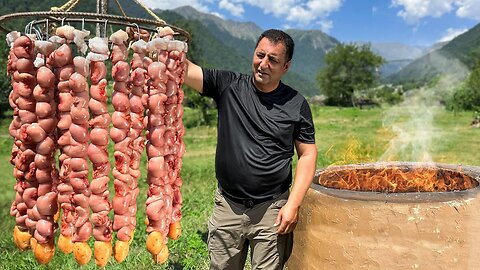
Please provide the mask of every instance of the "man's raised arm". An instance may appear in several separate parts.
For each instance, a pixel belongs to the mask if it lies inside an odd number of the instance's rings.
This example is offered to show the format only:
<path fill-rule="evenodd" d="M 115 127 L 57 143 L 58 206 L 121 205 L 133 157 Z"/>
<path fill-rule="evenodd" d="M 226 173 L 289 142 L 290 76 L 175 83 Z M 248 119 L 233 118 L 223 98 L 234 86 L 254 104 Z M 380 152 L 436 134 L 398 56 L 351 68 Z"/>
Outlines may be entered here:
<path fill-rule="evenodd" d="M 200 93 L 204 92 L 203 91 L 203 73 L 201 67 L 193 63 L 187 59 L 187 68 L 185 76 L 185 80 L 184 83 L 191 87 Z"/>

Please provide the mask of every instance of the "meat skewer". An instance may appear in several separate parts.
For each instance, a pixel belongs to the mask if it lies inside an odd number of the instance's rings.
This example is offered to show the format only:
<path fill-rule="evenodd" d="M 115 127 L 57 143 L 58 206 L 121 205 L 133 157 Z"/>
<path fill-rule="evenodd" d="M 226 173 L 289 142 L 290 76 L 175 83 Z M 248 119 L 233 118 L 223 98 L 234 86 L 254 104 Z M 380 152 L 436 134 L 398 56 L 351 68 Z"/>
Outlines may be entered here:
<path fill-rule="evenodd" d="M 180 87 L 183 82 L 184 65 L 186 48 L 183 42 L 173 40 L 173 30 L 164 27 L 160 32 L 160 38 L 156 38 L 149 42 L 147 48 L 158 60 L 150 64 L 148 68 L 149 81 L 147 141 L 148 171 L 147 180 L 149 185 L 148 198 L 146 202 L 146 211 L 148 219 L 147 231 L 149 235 L 147 239 L 147 249 L 152 255 L 155 262 L 161 264 L 167 260 L 169 252 L 166 245 L 167 237 L 177 239 L 181 232 L 180 222 L 181 214 L 180 210 L 182 201 L 179 190 L 181 183 L 179 174 L 181 166 L 181 159 L 185 149 L 182 139 L 184 128 L 181 119 L 183 112 L 181 105 L 183 98 L 183 93 Z"/>
<path fill-rule="evenodd" d="M 70 77 L 69 82 L 69 86 L 71 90 L 73 101 L 70 112 L 72 123 L 69 129 L 71 135 L 70 154 L 71 159 L 70 166 L 72 175 L 70 179 L 74 192 L 72 205 L 75 207 L 75 229 L 72 241 L 74 244 L 74 254 L 75 258 L 80 265 L 84 265 L 90 260 L 91 254 L 91 250 L 87 242 L 92 234 L 92 224 L 89 219 L 90 213 L 89 201 L 91 197 L 90 184 L 88 180 L 89 167 L 87 159 L 87 151 L 89 139 L 88 125 L 89 117 L 88 103 L 89 101 L 89 89 L 87 84 L 88 68 L 86 68 L 86 58 L 78 56 L 73 59 L 75 71 Z"/>
<path fill-rule="evenodd" d="M 19 95 L 16 101 L 20 121 L 21 125 L 18 134 L 20 141 L 21 156 L 16 161 L 16 167 L 21 174 L 17 174 L 24 178 L 21 189 L 17 189 L 22 195 L 24 207 L 21 203 L 17 204 L 17 210 L 21 211 L 26 210 L 26 215 L 23 215 L 26 228 L 31 236 L 35 236 L 37 223 L 40 218 L 36 208 L 36 204 L 39 193 L 39 184 L 36 177 L 36 166 L 34 160 L 36 153 L 37 144 L 44 140 L 46 136 L 45 132 L 40 126 L 35 112 L 36 102 L 33 96 L 33 90 L 37 84 L 37 70 L 34 65 L 35 55 L 34 48 L 35 40 L 29 37 L 25 36 L 15 40 L 14 47 L 14 53 L 17 59 L 15 64 L 16 70 L 13 75 L 13 81 L 17 82 Z M 30 246 L 34 252 L 37 242 L 36 238 L 30 237 Z"/>
<path fill-rule="evenodd" d="M 16 218 L 16 225 L 13 232 L 14 241 L 17 247 L 22 250 L 30 248 L 30 240 L 32 237 L 25 222 L 27 218 L 27 210 L 28 208 L 23 196 L 26 189 L 30 187 L 30 183 L 26 179 L 29 169 L 27 165 L 34 161 L 34 152 L 25 145 L 20 132 L 21 127 L 34 121 L 35 117 L 32 106 L 29 110 L 22 109 L 18 104 L 21 102 L 20 97 L 27 98 L 32 102 L 32 95 L 34 87 L 36 83 L 35 77 L 26 75 L 22 76 L 17 68 L 20 57 L 24 63 L 33 62 L 34 52 L 34 45 L 32 40 L 25 36 L 19 36 L 18 33 L 11 33 L 10 37 L 11 47 L 8 62 L 7 70 L 12 76 L 12 90 L 9 97 L 10 104 L 14 111 L 14 116 L 9 128 L 9 132 L 15 141 L 12 149 L 12 153 L 10 162 L 14 165 L 14 175 L 17 181 L 14 187 L 16 191 L 16 197 L 11 207 L 10 214 Z"/>
<path fill-rule="evenodd" d="M 60 45 L 47 59 L 47 65 L 53 67 L 55 72 L 57 81 L 56 96 L 58 100 L 57 113 L 58 117 L 57 130 L 58 139 L 57 143 L 60 150 L 60 155 L 58 159 L 60 171 L 59 174 L 59 183 L 57 187 L 58 195 L 58 201 L 62 210 L 61 220 L 60 235 L 57 243 L 60 250 L 66 254 L 73 252 L 74 246 L 72 239 L 75 229 L 74 225 L 75 215 L 75 210 L 72 199 L 74 194 L 74 190 L 70 179 L 71 173 L 71 169 L 70 165 L 71 161 L 71 134 L 69 129 L 72 123 L 70 112 L 73 101 L 73 97 L 70 90 L 69 79 L 74 72 L 73 57 L 71 49 L 66 43 L 66 38 L 58 36 L 53 36 L 48 40 Z M 62 31 L 58 31 L 60 35 Z"/>
<path fill-rule="evenodd" d="M 66 254 L 73 252 L 76 261 L 82 266 L 91 260 L 92 251 L 87 243 L 92 233 L 95 239 L 94 254 L 96 264 L 102 268 L 107 264 L 113 249 L 115 259 L 121 263 L 126 257 L 136 228 L 137 199 L 139 192 L 140 162 L 143 150 L 147 148 L 148 166 L 147 181 L 149 185 L 146 209 L 148 224 L 147 249 L 151 252 L 156 263 L 164 263 L 168 258 L 167 238 L 176 239 L 182 234 L 180 225 L 182 200 L 180 190 L 182 182 L 180 174 L 185 146 L 183 142 L 183 93 L 181 86 L 183 82 L 186 44 L 173 39 L 173 32 L 169 27 L 159 28 L 158 37 L 147 43 L 149 32 L 143 30 L 137 33 L 129 27 L 126 32 L 121 30 L 109 36 L 113 45 L 111 53 L 113 86 L 112 104 L 115 110 L 111 117 L 107 108 L 106 78 L 107 72 L 105 62 L 110 56 L 107 39 L 96 37 L 84 43 L 89 31 L 81 31 L 69 26 L 56 28 L 56 34 L 47 41 L 35 41 L 33 36 L 21 36 L 13 31 L 7 38 L 11 48 L 7 69 L 12 78 L 12 89 L 8 100 L 15 113 L 8 132 L 14 139 L 10 161 L 14 167 L 16 197 L 9 212 L 16 218 L 13 241 L 22 250 L 32 248 L 38 262 L 45 264 L 52 259 L 54 252 L 54 236 L 57 226 L 55 216 L 59 207 L 62 211 L 61 233 L 58 242 L 59 249 Z M 110 203 L 108 186 L 110 167 L 108 151 L 109 136 L 114 143 L 115 166 L 113 171 L 115 194 Z M 126 41 L 132 37 L 139 39 L 132 44 L 133 57 L 129 65 Z M 86 57 L 74 56 L 72 50 L 74 42 L 79 52 L 85 53 L 88 46 L 91 50 Z M 92 163 L 92 182 L 88 181 L 89 169 L 88 157 Z M 58 171 L 55 162 L 55 150 L 60 149 Z M 117 240 L 112 250 L 112 230 L 116 231 Z M 114 211 L 113 221 L 108 216 L 112 207 Z M 91 88 L 87 85 L 90 76 Z"/>
<path fill-rule="evenodd" d="M 89 106 L 91 114 L 91 118 L 89 123 L 91 128 L 90 135 L 90 139 L 91 143 L 88 147 L 88 155 L 93 167 L 92 178 L 90 186 L 91 196 L 89 201 L 90 209 L 92 210 L 91 219 L 94 226 L 93 231 L 93 235 L 95 239 L 94 250 L 95 263 L 100 266 L 104 266 L 108 261 L 111 256 L 112 250 L 112 223 L 108 215 L 111 209 L 111 204 L 109 200 L 109 192 L 108 187 L 110 167 L 108 156 L 108 129 L 111 119 L 107 109 L 107 95 L 106 90 L 107 82 L 105 78 L 107 73 L 107 69 L 104 62 L 108 57 L 109 51 L 106 39 L 96 37 L 89 40 L 89 45 L 90 51 L 86 58 L 90 63 L 90 78 L 91 82 Z"/>
<path fill-rule="evenodd" d="M 113 45 L 111 58 L 113 66 L 112 71 L 113 85 L 112 104 L 115 110 L 112 116 L 112 122 L 113 126 L 110 130 L 110 137 L 115 144 L 114 149 L 115 166 L 112 171 L 114 179 L 115 194 L 113 200 L 114 219 L 113 222 L 113 230 L 117 232 L 117 240 L 114 247 L 114 257 L 118 262 L 122 262 L 128 254 L 130 240 L 133 236 L 134 230 L 131 226 L 129 211 L 129 207 L 133 197 L 137 196 L 130 191 L 136 187 L 136 183 L 133 180 L 129 172 L 130 159 L 132 148 L 132 141 L 129 136 L 130 126 L 130 107 L 129 100 L 130 88 L 128 84 L 130 65 L 126 62 L 128 55 L 127 49 L 125 43 L 128 38 L 127 32 L 120 30 L 111 35 L 110 39 Z"/>
<path fill-rule="evenodd" d="M 137 204 L 136 199 L 139 193 L 138 180 L 140 177 L 140 165 L 142 153 L 145 147 L 145 139 L 143 135 L 144 126 L 143 122 L 145 109 L 142 100 L 145 90 L 146 81 L 148 77 L 143 60 L 145 56 L 147 42 L 140 39 L 132 44 L 131 48 L 134 50 L 133 57 L 131 62 L 132 70 L 129 81 L 129 85 L 131 89 L 129 100 L 131 113 L 130 111 L 131 129 L 130 127 L 129 136 L 132 141 L 130 156 L 129 172 L 132 178 L 134 184 L 131 186 L 129 191 L 132 196 L 129 207 L 130 222 L 129 226 L 134 230 L 136 226 L 136 220 Z"/>
<path fill-rule="evenodd" d="M 37 115 L 38 124 L 41 129 L 40 132 L 45 134 L 45 138 L 38 143 L 36 149 L 35 164 L 36 170 L 35 174 L 38 184 L 38 196 L 36 204 L 32 209 L 33 215 L 37 220 L 35 233 L 34 236 L 37 242 L 34 249 L 35 258 L 41 263 L 46 265 L 53 257 L 55 248 L 54 245 L 54 237 L 58 226 L 56 222 L 56 215 L 58 211 L 57 192 L 58 176 L 59 174 L 54 161 L 54 156 L 56 149 L 56 127 L 57 123 L 56 110 L 57 103 L 54 99 L 54 94 L 56 79 L 54 72 L 48 67 L 43 65 L 43 61 L 37 62 L 38 68 L 36 75 L 38 84 L 33 91 L 33 96 L 36 102 L 35 114 Z M 50 42 L 45 42 L 35 41 L 36 48 L 40 53 L 39 58 L 43 60 L 43 56 L 49 56 L 53 51 L 54 45 Z"/>

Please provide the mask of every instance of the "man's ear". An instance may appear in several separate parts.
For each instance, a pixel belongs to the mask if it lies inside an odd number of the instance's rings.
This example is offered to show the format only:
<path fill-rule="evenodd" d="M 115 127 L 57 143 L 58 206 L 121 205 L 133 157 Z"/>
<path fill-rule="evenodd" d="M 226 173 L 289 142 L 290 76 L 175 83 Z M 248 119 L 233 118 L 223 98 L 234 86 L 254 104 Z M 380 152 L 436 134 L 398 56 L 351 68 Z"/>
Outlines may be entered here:
<path fill-rule="evenodd" d="M 284 72 L 287 72 L 291 64 L 291 60 L 289 61 L 286 63 L 285 62 L 284 68 Z"/>

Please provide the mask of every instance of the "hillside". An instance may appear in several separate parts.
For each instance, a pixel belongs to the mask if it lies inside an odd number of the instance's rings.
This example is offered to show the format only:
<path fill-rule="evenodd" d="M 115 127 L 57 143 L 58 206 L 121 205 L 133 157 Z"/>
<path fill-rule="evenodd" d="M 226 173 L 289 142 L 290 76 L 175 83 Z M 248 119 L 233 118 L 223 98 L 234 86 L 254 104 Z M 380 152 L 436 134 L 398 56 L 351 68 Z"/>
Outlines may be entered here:
<path fill-rule="evenodd" d="M 419 84 L 431 81 L 436 76 L 444 74 L 449 74 L 460 80 L 464 79 L 477 60 L 478 62 L 480 55 L 480 23 L 468 31 L 458 36 L 438 49 L 434 50 L 410 63 L 398 72 L 388 77 L 388 81 L 396 84 L 413 83 Z"/>
<path fill-rule="evenodd" d="M 318 94 L 319 90 L 315 79 L 318 72 L 324 64 L 324 56 L 327 50 L 331 49 L 339 42 L 333 38 L 319 31 L 286 30 L 294 39 L 296 46 L 292 66 L 290 70 L 284 78 L 284 82 L 290 85 L 304 94 L 309 96 Z M 188 6 L 184 6 L 173 10 L 181 15 L 186 19 L 198 21 L 214 36 L 228 47 L 230 53 L 241 55 L 244 61 L 238 62 L 239 67 L 248 66 L 248 70 L 242 70 L 236 66 L 231 69 L 238 72 L 250 72 L 251 59 L 256 40 L 263 30 L 255 24 L 251 22 L 243 23 L 229 20 L 225 20 L 214 15 L 202 13 Z M 209 58 L 208 62 L 216 62 L 215 58 L 220 58 L 214 56 L 213 58 Z M 205 52 L 210 49 L 207 44 Z M 202 44 L 196 44 L 202 47 Z"/>
<path fill-rule="evenodd" d="M 185 29 L 192 35 L 190 46 L 189 58 L 201 65 L 206 67 L 232 70 L 237 72 L 250 73 L 252 53 L 257 37 L 264 30 L 252 22 L 240 22 L 223 19 L 217 16 L 200 12 L 189 6 L 184 6 L 171 11 L 154 10 L 160 17 L 169 23 Z M 460 78 L 464 77 L 480 53 L 480 24 L 445 45 L 441 44 L 433 50 L 419 58 L 422 52 L 417 48 L 398 43 L 372 43 L 371 47 L 373 51 L 388 60 L 381 71 L 386 81 L 399 84 L 404 83 L 420 83 L 429 81 L 438 74 L 451 73 Z M 318 30 L 298 30 L 290 29 L 286 31 L 294 38 L 296 45 L 294 57 L 291 69 L 284 78 L 284 82 L 308 96 L 319 94 L 316 77 L 320 69 L 325 65 L 324 60 L 325 54 L 340 42 L 336 39 Z M 61 6 L 66 0 L 36 1 L 34 6 L 30 0 L 2 0 L 0 7 L 0 14 L 24 11 L 32 11 L 49 10 L 51 6 Z M 152 17 L 133 1 L 129 0 L 119 0 L 128 16 L 146 18 Z M 96 0 L 81 0 L 74 10 L 91 12 L 95 11 Z M 114 0 L 110 0 L 110 13 L 121 15 Z M 18 21 L 19 25 L 16 29 L 20 29 L 27 23 Z"/>

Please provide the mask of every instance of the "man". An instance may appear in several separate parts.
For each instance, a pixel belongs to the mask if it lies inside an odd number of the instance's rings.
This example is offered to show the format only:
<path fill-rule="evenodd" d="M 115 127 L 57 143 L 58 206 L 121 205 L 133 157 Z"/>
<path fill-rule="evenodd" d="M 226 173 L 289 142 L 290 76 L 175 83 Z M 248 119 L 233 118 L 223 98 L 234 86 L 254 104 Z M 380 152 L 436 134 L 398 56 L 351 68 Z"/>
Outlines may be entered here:
<path fill-rule="evenodd" d="M 243 269 L 250 246 L 252 269 L 282 269 L 291 252 L 293 237 L 292 233 L 297 222 L 299 207 L 310 185 L 314 175 L 316 162 L 316 151 L 313 122 L 310 109 L 304 97 L 296 91 L 281 82 L 281 77 L 289 70 L 295 44 L 289 35 L 279 30 L 267 30 L 259 37 L 253 56 L 252 75 L 240 75 L 227 71 L 203 69 L 188 60 L 185 83 L 203 95 L 211 97 L 216 101 L 218 109 L 218 138 L 216 156 L 216 175 L 218 182 L 214 209 L 209 221 L 208 249 L 211 262 L 210 269 Z M 292 181 L 292 156 L 296 147 L 298 160 L 293 187 L 289 191 Z"/>

